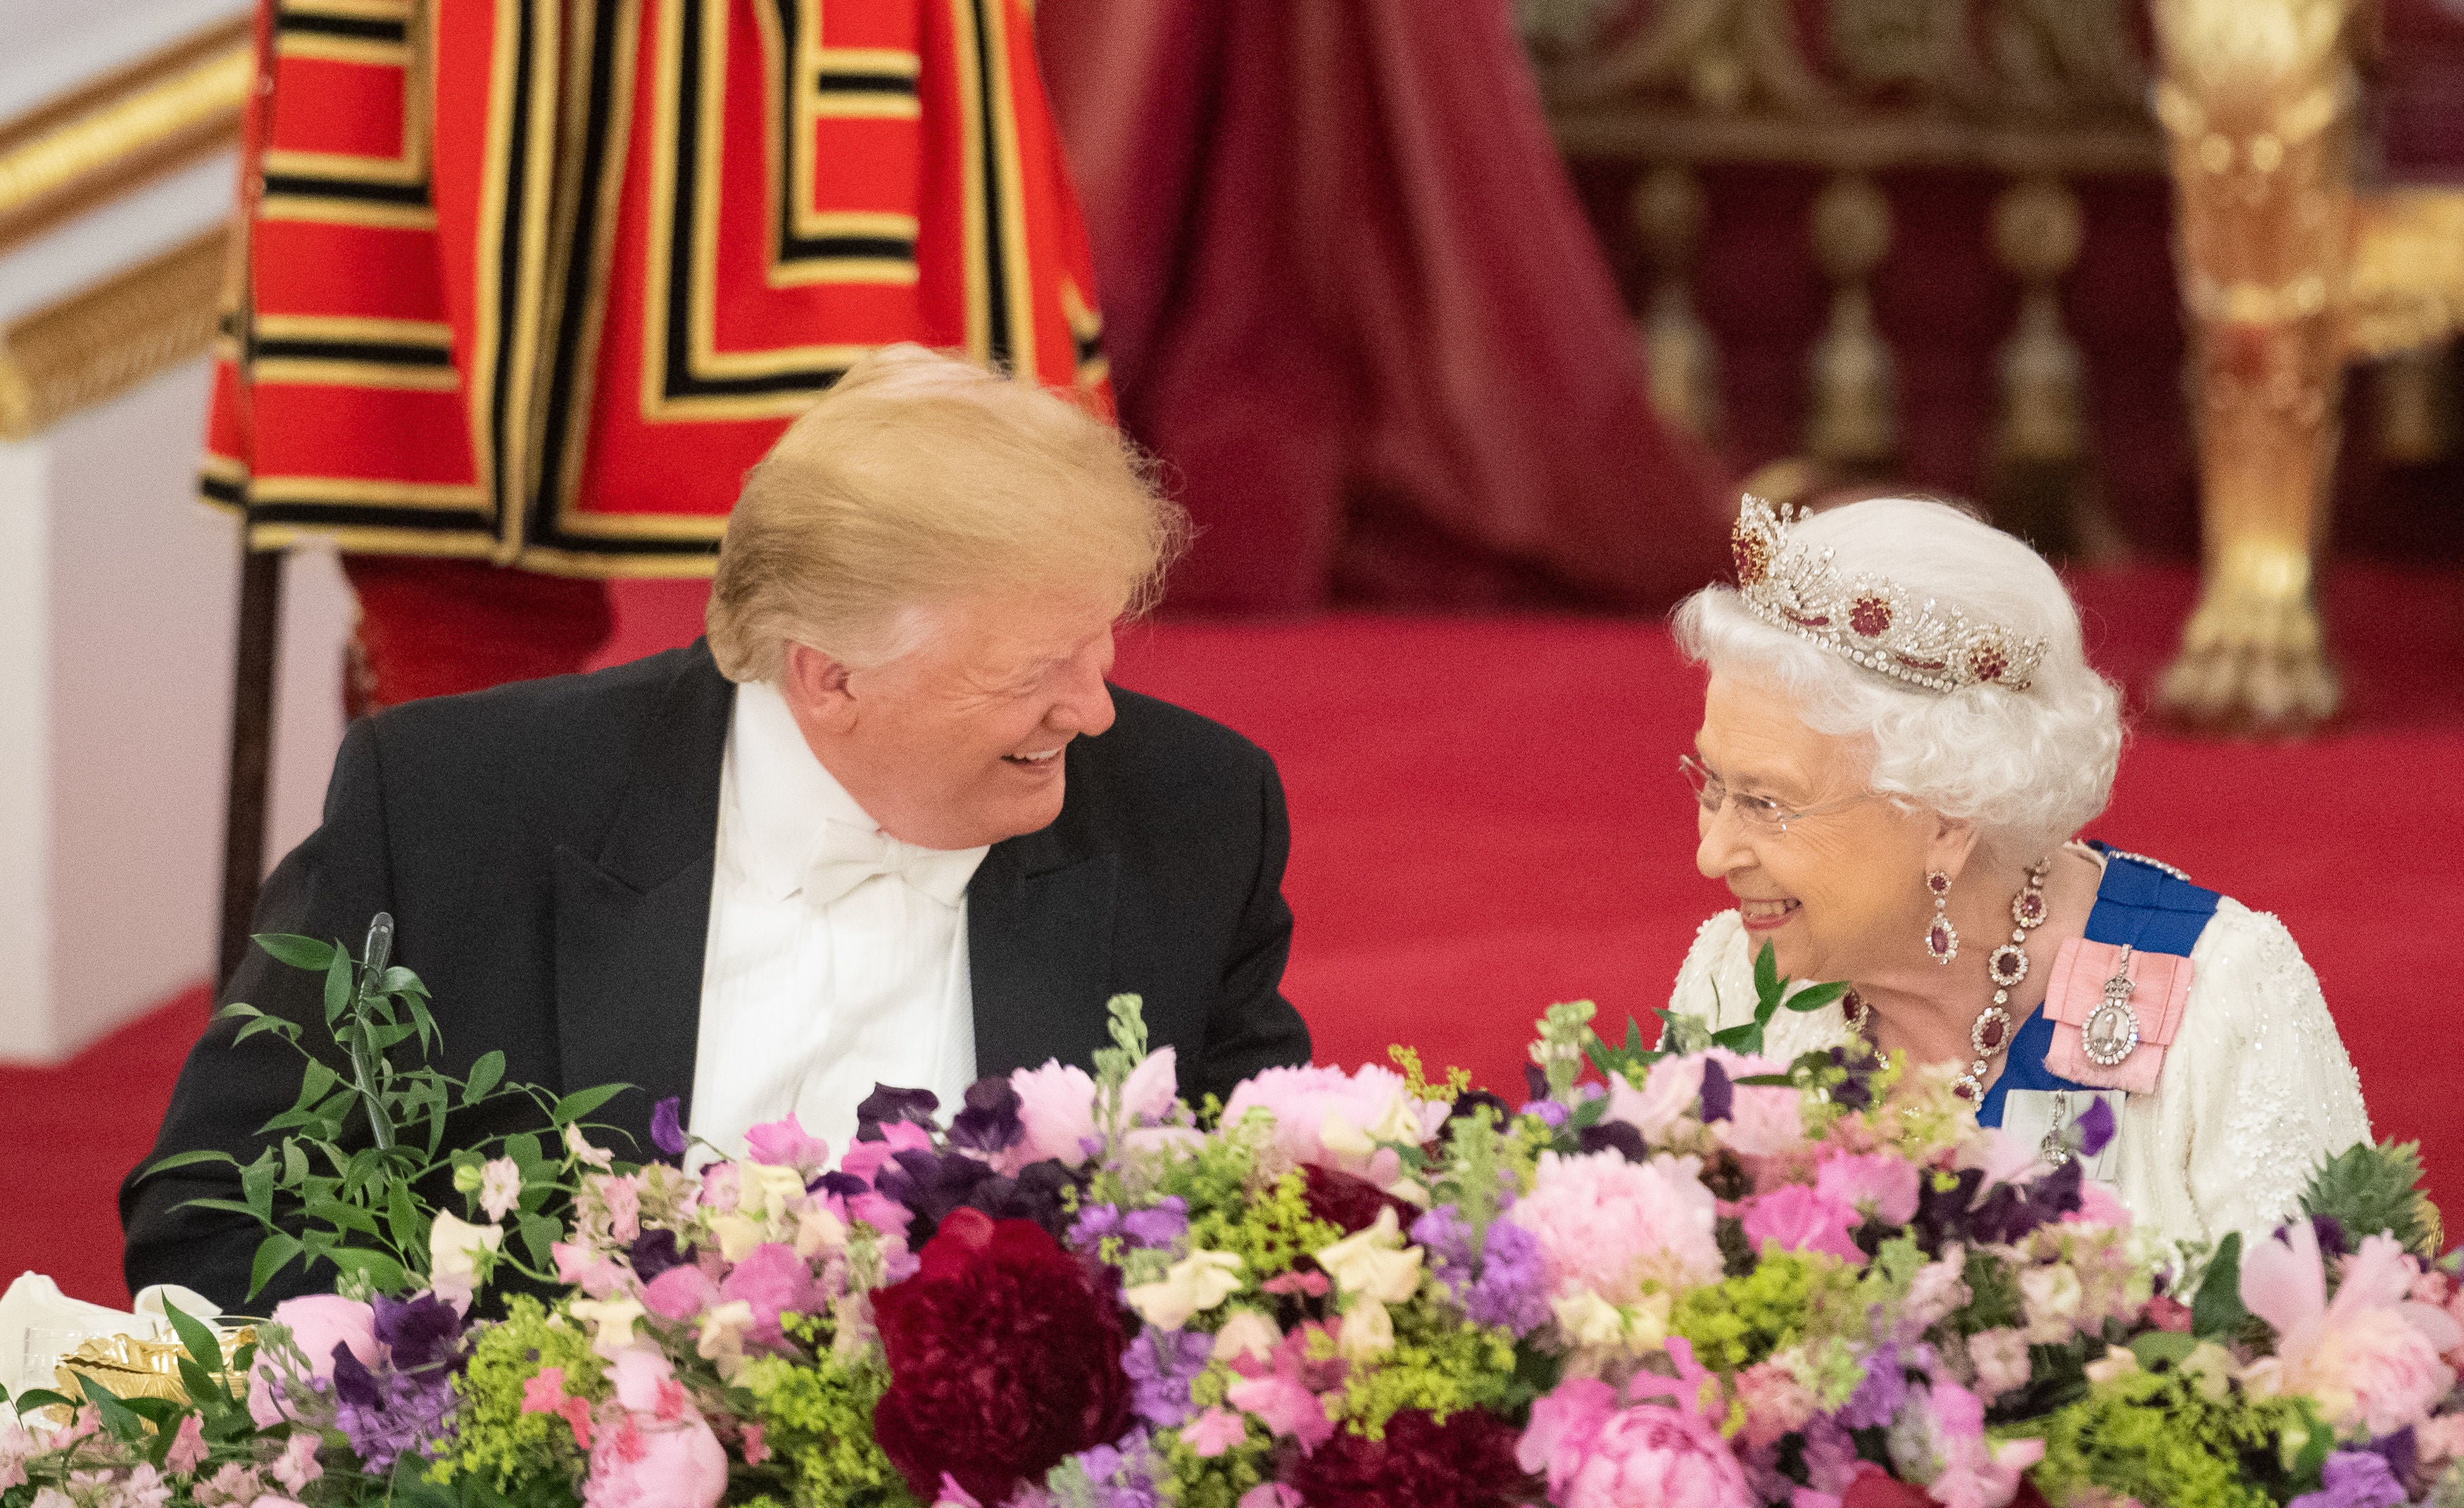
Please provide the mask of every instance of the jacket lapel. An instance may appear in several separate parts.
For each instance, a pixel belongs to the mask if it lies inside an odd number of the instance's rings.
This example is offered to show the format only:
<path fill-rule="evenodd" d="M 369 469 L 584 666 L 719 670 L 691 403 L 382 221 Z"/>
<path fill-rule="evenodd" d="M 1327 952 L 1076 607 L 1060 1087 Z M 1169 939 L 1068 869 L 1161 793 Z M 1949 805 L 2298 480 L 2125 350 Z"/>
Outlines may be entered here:
<path fill-rule="evenodd" d="M 978 1075 L 989 1078 L 1053 1059 L 1086 1065 L 1108 1039 L 1103 1010 L 1111 969 L 1112 921 L 1118 870 L 1116 857 L 1065 835 L 1067 814 L 1054 827 L 993 845 L 968 889 L 968 922 Z"/>
<path fill-rule="evenodd" d="M 563 1088 L 568 1092 L 608 1082 L 629 1082 L 639 1091 L 619 1095 L 593 1117 L 630 1133 L 637 1142 L 619 1155 L 652 1156 L 648 1131 L 652 1106 L 660 1098 L 691 1096 L 696 1049 L 700 993 L 712 894 L 721 766 L 733 704 L 733 686 L 717 670 L 703 644 L 691 646 L 634 753 L 634 770 L 596 853 L 560 846 L 555 879 L 556 997 Z"/>

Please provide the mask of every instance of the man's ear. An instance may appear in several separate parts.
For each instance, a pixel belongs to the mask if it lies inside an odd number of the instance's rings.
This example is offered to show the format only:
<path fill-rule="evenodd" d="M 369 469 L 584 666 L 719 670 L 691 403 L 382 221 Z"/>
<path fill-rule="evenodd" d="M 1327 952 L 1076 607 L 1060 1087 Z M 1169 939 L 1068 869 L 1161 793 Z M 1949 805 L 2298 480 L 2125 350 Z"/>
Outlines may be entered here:
<path fill-rule="evenodd" d="M 825 651 L 790 640 L 786 645 L 781 684 L 781 694 L 800 723 L 833 730 L 843 728 L 853 716 L 854 701 L 849 685 L 850 671 L 846 665 Z"/>

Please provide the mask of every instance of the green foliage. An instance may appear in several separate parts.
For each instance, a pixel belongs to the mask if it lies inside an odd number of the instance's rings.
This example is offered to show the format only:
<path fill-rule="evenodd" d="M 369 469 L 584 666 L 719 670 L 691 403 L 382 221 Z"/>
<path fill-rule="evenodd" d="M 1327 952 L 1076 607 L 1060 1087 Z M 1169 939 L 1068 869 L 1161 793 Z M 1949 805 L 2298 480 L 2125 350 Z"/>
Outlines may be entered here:
<path fill-rule="evenodd" d="M 2426 1262 L 2437 1258 L 2442 1238 L 2440 1213 L 2418 1186 L 2423 1174 L 2416 1143 L 2358 1144 L 2322 1163 L 2312 1174 L 2299 1201 L 2303 1213 L 2333 1217 L 2355 1241 L 2385 1232 Z"/>
<path fill-rule="evenodd" d="M 2230 1232 L 2222 1238 L 2210 1257 L 2192 1302 L 2192 1334 L 2201 1337 L 2227 1336 L 2239 1331 L 2252 1319 L 2239 1295 L 2240 1232 Z"/>
<path fill-rule="evenodd" d="M 476 1476 L 499 1493 L 522 1497 L 531 1483 L 553 1478 L 569 1494 L 578 1493 L 588 1460 L 563 1418 L 546 1412 L 522 1412 L 525 1384 L 550 1366 L 562 1370 L 565 1393 L 594 1399 L 605 1395 L 605 1367 L 581 1328 L 550 1314 L 536 1298 L 517 1295 L 509 1300 L 503 1322 L 476 1330 L 467 1368 L 453 1383 L 461 1407 L 455 1438 L 430 1469 L 430 1479 L 443 1484 Z"/>
<path fill-rule="evenodd" d="M 1386 1424 L 1400 1410 L 1425 1410 L 1440 1421 L 1463 1409 L 1480 1407 L 1509 1417 L 1529 1405 L 1534 1395 L 1523 1388 L 1516 1375 L 1516 1347 L 1510 1333 L 1447 1318 L 1431 1306 L 1413 1304 L 1393 1308 L 1396 1346 L 1373 1366 L 1353 1367 L 1341 1396 L 1341 1423 L 1370 1439 L 1382 1439 Z"/>
<path fill-rule="evenodd" d="M 808 1364 L 771 1355 L 749 1362 L 736 1383 L 751 1399 L 750 1413 L 762 1425 L 764 1442 L 774 1457 L 760 1472 L 784 1475 L 785 1502 L 812 1508 L 917 1508 L 902 1477 L 871 1437 L 872 1411 L 890 1384 L 887 1368 L 878 1359 L 842 1360 L 826 1352 Z"/>
<path fill-rule="evenodd" d="M 601 1086 L 561 1096 L 537 1086 L 503 1083 L 503 1054 L 487 1052 L 460 1081 L 427 1064 L 440 1041 L 424 986 L 409 970 L 389 965 L 393 921 L 379 912 L 357 960 L 342 944 L 283 934 L 259 935 L 256 944 L 284 964 L 323 974 L 323 1041 L 311 1046 L 300 1024 L 241 1002 L 224 1007 L 219 1018 L 242 1022 L 233 1045 L 259 1036 L 276 1036 L 300 1055 L 303 1074 L 295 1104 L 258 1128 L 265 1145 L 250 1163 L 220 1151 L 195 1150 L 161 1160 L 147 1173 L 213 1163 L 238 1169 L 241 1199 L 199 1198 L 190 1205 L 249 1215 L 266 1231 L 253 1262 L 252 1296 L 296 1261 L 334 1268 L 339 1290 L 357 1295 L 404 1292 L 424 1283 L 435 1209 L 419 1191 L 431 1176 L 452 1167 L 470 1217 L 477 1218 L 478 1168 L 494 1158 L 511 1159 L 519 1172 L 519 1203 L 509 1215 L 510 1250 L 495 1258 L 544 1279 L 569 1192 L 570 1162 L 533 1133 L 498 1134 L 451 1149 L 445 1146 L 451 1118 L 501 1101 L 526 1099 L 556 1132 L 577 1125 L 625 1086 Z"/>
<path fill-rule="evenodd" d="M 2192 1374 L 2168 1366 L 2162 1370 L 2133 1370 L 2093 1388 L 2088 1396 L 2041 1422 L 2048 1452 L 2032 1475 L 2048 1498 L 2058 1503 L 2097 1491 L 2174 1508 L 2265 1508 L 2318 1486 L 2318 1463 L 2329 1435 L 2304 1399 L 2255 1399 L 2227 1388 L 2203 1388 Z"/>
<path fill-rule="evenodd" d="M 1658 1050 L 1644 1047 L 1639 1023 L 1630 1018 L 1624 1044 L 1614 1048 L 1595 1034 L 1591 1034 L 1583 1051 L 1603 1075 L 1621 1074 L 1639 1085 L 1652 1064 L 1663 1058 L 1715 1046 L 1749 1056 L 1763 1053 L 1767 1029 L 1782 1009 L 1799 1013 L 1815 1012 L 1838 1000 L 1848 990 L 1846 982 L 1815 983 L 1791 992 L 1792 981 L 1778 973 L 1773 946 L 1767 942 L 1754 958 L 1756 1003 L 1751 1020 L 1716 1032 L 1704 1023 L 1663 1010 L 1659 1013 L 1666 1024 Z"/>
<path fill-rule="evenodd" d="M 1823 1336 L 1831 1321 L 1851 1324 L 1861 1315 L 1858 1275 L 1829 1256 L 1799 1252 L 1771 1252 L 1754 1271 L 1687 1291 L 1674 1303 L 1668 1332 L 1688 1340 L 1703 1366 L 1732 1373 L 1768 1357 L 1774 1351 Z"/>
<path fill-rule="evenodd" d="M 1299 1257 L 1336 1243 L 1346 1233 L 1309 1212 L 1305 1176 L 1294 1170 L 1255 1195 L 1248 1191 L 1249 1156 L 1227 1141 L 1211 1140 L 1165 1170 L 1158 1191 L 1185 1199 L 1190 1211 L 1189 1247 L 1194 1250 L 1226 1251 L 1242 1257 L 1247 1280 L 1258 1283 L 1288 1271 Z"/>

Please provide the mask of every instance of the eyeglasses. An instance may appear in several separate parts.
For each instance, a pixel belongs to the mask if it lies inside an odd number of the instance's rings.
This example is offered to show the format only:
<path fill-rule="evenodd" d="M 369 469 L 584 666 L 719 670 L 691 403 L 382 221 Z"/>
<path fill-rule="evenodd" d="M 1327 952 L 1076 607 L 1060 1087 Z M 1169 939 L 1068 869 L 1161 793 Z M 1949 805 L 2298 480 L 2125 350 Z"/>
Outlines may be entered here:
<path fill-rule="evenodd" d="M 1750 828 L 1784 834 L 1790 824 L 1807 818 L 1845 809 L 1867 798 L 1860 795 L 1804 808 L 1793 808 L 1766 797 L 1735 791 L 1692 754 L 1682 754 L 1678 764 L 1704 813 L 1714 817 L 1726 806 L 1731 806 Z"/>

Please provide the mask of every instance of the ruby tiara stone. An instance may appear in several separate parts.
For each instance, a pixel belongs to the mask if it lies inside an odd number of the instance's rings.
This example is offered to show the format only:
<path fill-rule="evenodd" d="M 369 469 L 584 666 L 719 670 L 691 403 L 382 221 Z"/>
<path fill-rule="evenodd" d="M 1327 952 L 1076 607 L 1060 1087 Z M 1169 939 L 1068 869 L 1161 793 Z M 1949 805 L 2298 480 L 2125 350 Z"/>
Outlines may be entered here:
<path fill-rule="evenodd" d="M 1947 694 L 1977 685 L 1994 685 L 2014 692 L 2026 689 L 2046 650 L 2044 640 L 2019 636 L 1992 623 L 1971 623 L 1962 611 L 1911 596 L 1884 577 L 1867 574 L 1845 579 L 1833 562 L 1834 553 L 1791 542 L 1791 531 L 1807 516 L 1803 510 L 1746 495 L 1730 536 L 1739 598 L 1758 618 L 1844 656 L 1854 664 L 1905 684 Z"/>

